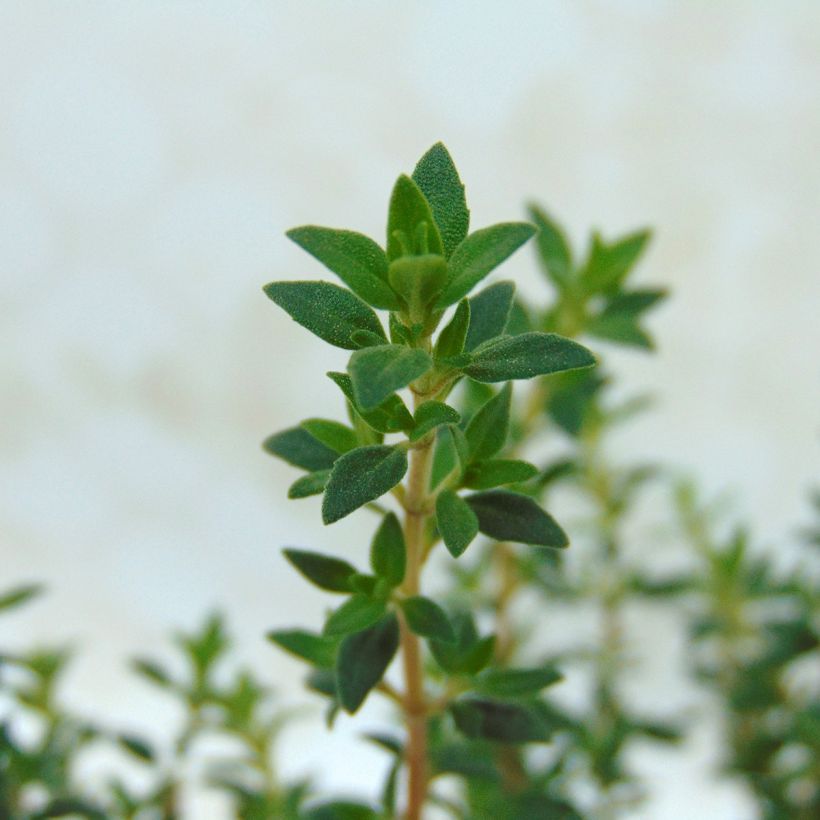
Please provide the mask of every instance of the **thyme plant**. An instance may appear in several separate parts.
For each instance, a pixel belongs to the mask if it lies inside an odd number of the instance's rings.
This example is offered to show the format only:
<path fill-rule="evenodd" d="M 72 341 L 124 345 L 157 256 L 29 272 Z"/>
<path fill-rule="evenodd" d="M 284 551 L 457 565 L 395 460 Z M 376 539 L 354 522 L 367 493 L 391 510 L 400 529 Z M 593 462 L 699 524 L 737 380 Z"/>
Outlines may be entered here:
<path fill-rule="evenodd" d="M 406 734 L 397 751 L 407 778 L 406 820 L 419 820 L 427 801 L 431 770 L 429 721 L 446 712 L 465 736 L 513 743 L 547 739 L 548 731 L 537 692 L 556 680 L 553 668 L 512 670 L 492 664 L 494 636 L 479 636 L 470 612 L 454 617 L 423 592 L 423 566 L 440 540 L 456 561 L 480 532 L 494 540 L 520 542 L 540 548 L 567 547 L 565 532 L 532 496 L 502 488 L 535 476 L 537 469 L 523 460 L 495 458 L 507 441 L 513 381 L 592 367 L 595 359 L 585 347 L 556 333 L 534 330 L 514 335 L 506 334 L 511 289 L 490 288 L 468 299 L 474 287 L 536 233 L 531 223 L 507 222 L 470 232 L 463 184 L 445 147 L 437 143 L 421 158 L 411 176 L 400 175 L 390 197 L 385 248 L 357 232 L 312 226 L 294 228 L 287 235 L 339 277 L 346 288 L 323 281 L 273 282 L 264 292 L 297 322 L 330 344 L 352 351 L 346 371 L 328 374 L 344 395 L 349 423 L 315 417 L 266 439 L 265 449 L 305 472 L 289 489 L 292 499 L 323 492 L 322 519 L 329 525 L 368 505 L 382 517 L 371 544 L 369 573 L 342 558 L 300 550 L 285 550 L 286 557 L 307 580 L 346 599 L 328 617 L 320 634 L 302 629 L 274 630 L 271 639 L 312 666 L 311 685 L 328 696 L 333 708 L 355 713 L 373 689 L 394 701 L 402 710 Z M 466 378 L 481 384 L 505 384 L 489 395 L 466 424 L 447 399 L 455 384 Z M 425 647 L 443 674 L 443 687 L 425 675 Z M 402 681 L 398 687 L 384 677 L 396 654 L 401 657 Z M 387 494 L 402 518 L 378 501 Z M 397 392 L 406 388 L 411 396 L 411 409 Z M 386 329 L 374 310 L 387 312 Z"/>

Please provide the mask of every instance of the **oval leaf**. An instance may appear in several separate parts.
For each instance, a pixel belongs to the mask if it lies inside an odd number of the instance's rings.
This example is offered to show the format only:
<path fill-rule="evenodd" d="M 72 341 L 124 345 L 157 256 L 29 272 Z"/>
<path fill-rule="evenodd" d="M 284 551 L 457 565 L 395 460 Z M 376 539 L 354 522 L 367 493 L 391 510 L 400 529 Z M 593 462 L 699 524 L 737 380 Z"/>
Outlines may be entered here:
<path fill-rule="evenodd" d="M 295 281 L 291 282 L 273 282 L 264 286 L 264 291 L 268 297 L 281 307 L 297 322 L 330 344 L 346 349 L 355 349 L 359 346 L 350 338 L 356 330 L 365 330 L 375 334 L 386 340 L 384 331 L 374 311 L 363 301 L 348 290 L 326 282 Z"/>
<path fill-rule="evenodd" d="M 401 605 L 408 626 L 415 634 L 447 643 L 455 643 L 457 638 L 447 615 L 441 607 L 430 599 L 423 596 L 415 596 L 402 600 Z"/>
<path fill-rule="evenodd" d="M 410 348 L 400 345 L 382 345 L 375 347 L 369 347 L 355 352 L 351 357 L 348 367 L 357 404 L 366 411 L 377 407 L 395 391 L 406 386 L 429 370 L 433 364 L 430 356 L 423 350 Z"/>
<path fill-rule="evenodd" d="M 454 558 L 460 557 L 478 533 L 479 527 L 477 516 L 469 505 L 453 491 L 443 490 L 436 499 L 436 516 L 438 528 L 446 547 Z"/>
<path fill-rule="evenodd" d="M 351 592 L 350 578 L 357 572 L 353 566 L 344 560 L 314 552 L 289 548 L 282 551 L 289 562 L 309 581 L 321 589 L 332 592 Z"/>
<path fill-rule="evenodd" d="M 530 497 L 503 490 L 491 490 L 467 496 L 466 500 L 477 516 L 481 532 L 499 541 L 510 541 L 540 546 L 561 548 L 568 546 L 567 536 L 555 520 Z"/>
<path fill-rule="evenodd" d="M 392 261 L 404 255 L 429 253 L 442 255 L 443 251 L 441 238 L 428 201 L 416 183 L 409 176 L 401 175 L 396 182 L 390 199 L 387 232 L 387 259 Z M 426 248 L 415 245 L 421 223 L 426 224 Z"/>
<path fill-rule="evenodd" d="M 496 382 L 514 379 L 528 379 L 532 377 L 593 366 L 596 360 L 588 349 L 575 342 L 554 333 L 529 332 L 514 336 L 502 337 L 483 344 L 473 351 L 470 363 L 462 369 L 470 377 L 481 382 Z"/>
<path fill-rule="evenodd" d="M 395 514 L 391 512 L 385 516 L 371 543 L 370 558 L 371 567 L 376 575 L 386 581 L 392 587 L 396 587 L 404 580 L 406 565 L 406 544 L 401 526 Z"/>
<path fill-rule="evenodd" d="M 325 490 L 322 509 L 322 516 L 325 524 L 330 524 L 343 518 L 370 501 L 374 500 L 390 490 L 402 479 L 407 470 L 408 463 L 406 454 L 403 450 L 383 445 L 373 445 L 355 449 L 339 457 L 333 468 Z"/>

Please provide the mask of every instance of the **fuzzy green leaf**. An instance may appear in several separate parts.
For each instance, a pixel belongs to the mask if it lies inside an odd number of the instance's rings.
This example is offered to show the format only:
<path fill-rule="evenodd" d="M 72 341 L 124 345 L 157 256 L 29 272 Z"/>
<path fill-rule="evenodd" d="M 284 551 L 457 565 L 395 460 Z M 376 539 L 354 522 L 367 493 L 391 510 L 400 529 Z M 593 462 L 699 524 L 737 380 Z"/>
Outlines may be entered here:
<path fill-rule="evenodd" d="M 510 541 L 546 547 L 568 547 L 567 536 L 555 520 L 530 497 L 504 490 L 491 490 L 467 496 L 465 500 L 472 508 L 478 519 L 480 532 L 500 541 Z"/>
<path fill-rule="evenodd" d="M 301 477 L 292 483 L 288 490 L 288 498 L 292 500 L 296 500 L 313 496 L 323 493 L 330 474 L 330 470 L 326 469 L 313 472 Z"/>
<path fill-rule="evenodd" d="M 436 501 L 436 514 L 437 526 L 447 549 L 454 558 L 458 558 L 466 549 L 478 533 L 478 519 L 470 506 L 459 496 L 454 491 L 444 490 L 438 494 Z"/>
<path fill-rule="evenodd" d="M 323 634 L 327 636 L 339 636 L 359 632 L 377 622 L 385 614 L 385 600 L 371 597 L 365 594 L 357 593 L 351 597 L 328 617 L 324 627 Z"/>
<path fill-rule="evenodd" d="M 423 403 L 416 409 L 415 420 L 416 424 L 409 436 L 411 441 L 417 441 L 439 426 L 457 424 L 460 419 L 460 415 L 455 409 L 444 403 L 431 400 Z"/>
<path fill-rule="evenodd" d="M 588 334 L 597 338 L 615 342 L 622 344 L 649 350 L 654 347 L 651 339 L 646 332 L 639 327 L 635 318 L 627 315 L 596 317 L 588 322 L 585 329 Z"/>
<path fill-rule="evenodd" d="M 376 575 L 387 582 L 392 587 L 396 587 L 404 580 L 406 564 L 406 544 L 401 526 L 395 514 L 391 512 L 385 516 L 371 543 L 370 558 L 370 565 Z"/>
<path fill-rule="evenodd" d="M 423 596 L 413 596 L 402 601 L 401 606 L 409 628 L 416 634 L 426 638 L 433 639 L 447 643 L 455 643 L 456 637 L 454 630 L 447 615 L 441 607 L 433 601 Z"/>
<path fill-rule="evenodd" d="M 406 386 L 429 370 L 433 364 L 430 357 L 424 350 L 408 348 L 400 345 L 387 345 L 365 348 L 355 352 L 351 357 L 348 368 L 357 405 L 366 411 L 374 409 L 384 402 L 393 392 Z"/>
<path fill-rule="evenodd" d="M 460 476 L 462 467 L 454 439 L 456 428 L 444 427 L 439 430 L 435 447 L 431 476 L 430 487 L 435 488 L 449 475 L 457 469 Z"/>
<path fill-rule="evenodd" d="M 417 164 L 412 177 L 429 202 L 436 223 L 440 232 L 445 254 L 448 258 L 467 235 L 469 224 L 469 215 L 463 185 L 450 155 L 445 146 L 440 141 L 430 148 Z"/>
<path fill-rule="evenodd" d="M 273 282 L 264 286 L 264 291 L 268 297 L 281 307 L 297 322 L 330 344 L 346 349 L 355 349 L 359 346 L 350 338 L 355 331 L 364 330 L 376 334 L 386 341 L 384 331 L 374 311 L 363 301 L 348 290 L 326 282 L 316 281 L 296 281 L 292 282 Z"/>
<path fill-rule="evenodd" d="M 263 443 L 263 447 L 267 452 L 280 458 L 292 465 L 312 472 L 325 470 L 330 468 L 338 457 L 338 453 L 320 442 L 305 430 L 300 427 L 285 430 L 270 436 Z"/>
<path fill-rule="evenodd" d="M 322 443 L 336 452 L 342 454 L 358 446 L 359 442 L 354 430 L 347 426 L 334 420 L 312 418 L 302 422 L 301 427 Z"/>
<path fill-rule="evenodd" d="M 288 652 L 299 657 L 313 665 L 322 668 L 332 668 L 336 660 L 337 640 L 299 629 L 290 630 L 274 630 L 267 633 L 267 638 Z"/>
<path fill-rule="evenodd" d="M 503 485 L 527 481 L 538 474 L 538 468 L 531 464 L 520 460 L 497 459 L 484 461 L 471 465 L 466 472 L 464 478 L 464 486 L 474 489 L 489 489 Z"/>
<path fill-rule="evenodd" d="M 539 258 L 546 274 L 559 288 L 564 288 L 572 275 L 573 265 L 571 249 L 566 237 L 560 226 L 551 219 L 543 209 L 533 203 L 528 209 L 530 218 L 539 230 L 536 239 Z"/>
<path fill-rule="evenodd" d="M 465 342 L 471 321 L 471 309 L 469 300 L 461 300 L 451 320 L 440 333 L 434 349 L 434 358 L 438 360 L 451 358 L 460 354 L 465 348 Z"/>
<path fill-rule="evenodd" d="M 528 379 L 536 376 L 593 366 L 595 362 L 593 355 L 583 346 L 557 334 L 536 332 L 530 332 L 515 336 L 503 337 L 484 343 L 474 351 L 470 362 L 462 371 L 479 382 L 496 382 L 514 379 Z"/>
<path fill-rule="evenodd" d="M 326 591 L 347 593 L 351 592 L 350 577 L 358 571 L 350 563 L 337 558 L 313 552 L 289 548 L 283 550 L 284 555 L 293 566 L 309 581 L 318 587 Z"/>
<path fill-rule="evenodd" d="M 371 428 L 382 433 L 392 433 L 410 430 L 414 425 L 414 419 L 399 395 L 392 394 L 377 407 L 370 410 L 363 409 L 358 403 L 354 394 L 352 380 L 347 373 L 330 372 L 326 374 L 339 386 L 358 416 Z"/>
<path fill-rule="evenodd" d="M 508 434 L 512 388 L 508 383 L 499 393 L 491 398 L 474 414 L 465 431 L 465 435 L 471 461 L 478 461 L 490 458 L 503 448 Z"/>
<path fill-rule="evenodd" d="M 387 258 L 381 247 L 367 236 L 351 231 L 308 225 L 288 230 L 286 235 L 337 275 L 355 293 L 369 304 L 377 308 L 393 310 L 399 309 L 400 302 L 387 283 Z"/>
<path fill-rule="evenodd" d="M 503 334 L 509 319 L 515 291 L 514 282 L 504 281 L 492 285 L 484 289 L 469 300 L 470 310 L 470 318 L 469 327 L 464 347 L 465 351 L 472 351 L 481 344 Z"/>
<path fill-rule="evenodd" d="M 339 520 L 370 501 L 374 500 L 390 490 L 402 479 L 407 470 L 407 455 L 403 450 L 385 445 L 373 445 L 355 449 L 341 456 L 335 463 L 326 487 L 323 501 L 322 514 L 324 523 L 329 524 Z"/>
<path fill-rule="evenodd" d="M 387 234 L 387 257 L 390 262 L 404 255 L 419 255 L 429 253 L 443 255 L 442 241 L 429 204 L 419 187 L 409 176 L 401 175 L 396 182 L 390 199 Z M 419 230 L 422 223 L 426 226 L 426 230 Z M 423 242 L 419 245 L 420 235 L 423 234 Z"/>
<path fill-rule="evenodd" d="M 473 617 L 468 613 L 459 613 L 450 619 L 456 635 L 456 640 L 454 644 L 433 639 L 429 641 L 430 650 L 439 666 L 448 673 L 473 675 L 486 666 L 492 658 L 495 642 L 494 636 L 479 637 Z"/>
<path fill-rule="evenodd" d="M 356 712 L 370 691 L 382 678 L 399 646 L 399 630 L 397 618 L 394 614 L 389 614 L 380 621 L 368 629 L 345 638 L 340 645 L 336 665 L 337 693 L 342 707 L 350 713 Z"/>
<path fill-rule="evenodd" d="M 466 737 L 509 743 L 545 742 L 549 740 L 553 728 L 543 718 L 538 709 L 525 705 L 472 697 L 467 697 L 458 700 L 450 705 L 450 710 L 457 727 Z"/>
<path fill-rule="evenodd" d="M 536 230 L 529 223 L 501 223 L 496 225 L 476 231 L 466 238 L 454 251 L 450 260 L 448 282 L 443 294 L 438 302 L 438 306 L 443 308 L 458 301 L 467 295 L 475 286 L 530 238 Z"/>
<path fill-rule="evenodd" d="M 483 670 L 477 677 L 475 681 L 476 689 L 487 695 L 502 697 L 515 697 L 533 694 L 562 680 L 563 676 L 553 665 L 546 665 L 541 667 L 531 668 L 509 669 L 500 668 Z"/>

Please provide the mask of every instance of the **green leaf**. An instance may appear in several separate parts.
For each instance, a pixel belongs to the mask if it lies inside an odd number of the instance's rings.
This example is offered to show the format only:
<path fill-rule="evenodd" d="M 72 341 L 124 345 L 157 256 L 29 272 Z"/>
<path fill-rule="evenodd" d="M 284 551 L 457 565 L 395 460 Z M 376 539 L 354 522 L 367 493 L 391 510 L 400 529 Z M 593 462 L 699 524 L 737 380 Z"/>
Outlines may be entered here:
<path fill-rule="evenodd" d="M 431 474 L 430 487 L 435 488 L 457 468 L 460 476 L 462 468 L 454 437 L 457 428 L 445 427 L 439 429 L 433 458 Z"/>
<path fill-rule="evenodd" d="M 374 409 L 383 403 L 393 392 L 406 386 L 429 370 L 433 364 L 430 357 L 424 350 L 408 348 L 400 345 L 382 345 L 377 347 L 365 348 L 355 352 L 351 357 L 348 368 L 357 405 L 366 411 Z"/>
<path fill-rule="evenodd" d="M 447 359 L 459 355 L 464 349 L 469 325 L 471 324 L 471 309 L 469 300 L 462 300 L 458 305 L 451 320 L 440 333 L 434 349 L 434 356 L 435 360 Z"/>
<path fill-rule="evenodd" d="M 415 416 L 415 426 L 411 432 L 409 437 L 411 441 L 416 441 L 423 437 L 439 426 L 457 424 L 460 420 L 460 415 L 455 409 L 446 404 L 432 400 L 423 403 L 417 408 Z"/>
<path fill-rule="evenodd" d="M 532 236 L 535 231 L 534 227 L 527 223 L 501 223 L 496 225 L 476 231 L 466 238 L 454 251 L 449 263 L 449 279 L 443 294 L 437 305 L 443 308 L 460 300 L 494 269 L 503 262 Z"/>
<path fill-rule="evenodd" d="M 382 678 L 399 646 L 399 628 L 396 616 L 391 613 L 370 628 L 345 638 L 341 643 L 337 657 L 336 672 L 338 698 L 343 708 L 350 713 L 356 712 L 370 691 Z"/>
<path fill-rule="evenodd" d="M 509 420 L 512 390 L 511 385 L 507 384 L 499 393 L 491 398 L 474 414 L 465 431 L 470 460 L 475 461 L 488 459 L 501 450 L 506 442 L 509 426 Z"/>
<path fill-rule="evenodd" d="M 476 688 L 484 694 L 501 697 L 515 697 L 533 694 L 562 680 L 563 676 L 552 664 L 540 667 L 516 669 L 506 669 L 500 668 L 483 670 L 477 677 L 475 681 Z"/>
<path fill-rule="evenodd" d="M 463 185 L 450 155 L 445 146 L 440 141 L 430 148 L 417 164 L 412 177 L 429 202 L 435 222 L 440 232 L 445 254 L 448 258 L 467 235 L 469 224 L 469 215 Z"/>
<path fill-rule="evenodd" d="M 504 490 L 491 490 L 467 496 L 466 500 L 477 516 L 481 532 L 499 541 L 510 541 L 546 547 L 568 547 L 567 536 L 554 519 L 530 497 Z"/>
<path fill-rule="evenodd" d="M 485 288 L 469 300 L 470 312 L 469 328 L 464 346 L 465 351 L 472 351 L 481 344 L 503 334 L 509 319 L 515 291 L 515 284 L 506 280 Z"/>
<path fill-rule="evenodd" d="M 371 428 L 382 433 L 392 433 L 410 430 L 414 425 L 413 417 L 400 397 L 394 393 L 377 407 L 370 410 L 363 409 L 358 403 L 354 395 L 352 379 L 347 373 L 330 372 L 326 374 L 338 385 L 359 417 Z"/>
<path fill-rule="evenodd" d="M 0 611 L 7 610 L 26 603 L 42 593 L 43 589 L 42 585 L 38 584 L 26 584 L 14 588 L 0 595 Z"/>
<path fill-rule="evenodd" d="M 121 746 L 136 757 L 144 761 L 151 762 L 155 760 L 155 754 L 151 746 L 141 738 L 128 734 L 119 734 L 116 739 Z"/>
<path fill-rule="evenodd" d="M 312 472 L 330 469 L 338 457 L 338 453 L 320 442 L 305 430 L 300 427 L 286 429 L 269 437 L 263 442 L 263 447 L 267 452 L 280 458 L 292 465 Z"/>
<path fill-rule="evenodd" d="M 600 315 L 601 319 L 615 316 L 639 316 L 667 297 L 667 292 L 663 289 L 642 289 L 631 291 L 623 291 L 615 294 L 607 303 Z"/>
<path fill-rule="evenodd" d="M 362 594 L 355 594 L 331 614 L 326 621 L 323 634 L 327 636 L 339 636 L 359 632 L 376 623 L 385 614 L 385 601 Z"/>
<path fill-rule="evenodd" d="M 447 549 L 454 558 L 458 558 L 466 549 L 478 533 L 478 519 L 470 506 L 459 496 L 454 491 L 444 490 L 438 494 L 436 501 L 436 512 L 437 526 Z"/>
<path fill-rule="evenodd" d="M 283 550 L 285 557 L 306 579 L 318 587 L 327 591 L 347 593 L 351 591 L 350 577 L 358 571 L 348 562 L 337 558 L 313 552 L 289 548 Z"/>
<path fill-rule="evenodd" d="M 400 309 L 400 302 L 387 283 L 387 258 L 381 247 L 368 237 L 355 232 L 308 225 L 289 230 L 286 235 L 337 275 L 355 293 L 369 304 L 377 308 L 392 310 Z"/>
<path fill-rule="evenodd" d="M 588 260 L 581 274 L 581 282 L 586 292 L 590 294 L 610 291 L 615 288 L 623 281 L 639 259 L 651 237 L 651 231 L 643 230 L 629 235 L 611 244 L 606 244 L 597 233 L 593 237 Z"/>
<path fill-rule="evenodd" d="M 346 289 L 322 281 L 295 281 L 291 282 L 273 282 L 264 286 L 264 291 L 268 297 L 281 307 L 297 322 L 328 343 L 346 349 L 355 349 L 359 346 L 350 337 L 358 330 L 364 330 L 376 334 L 386 341 L 384 331 L 374 311 L 363 301 Z"/>
<path fill-rule="evenodd" d="M 147 659 L 135 659 L 132 664 L 134 671 L 148 680 L 161 687 L 168 689 L 174 686 L 173 680 L 166 670 L 154 661 Z"/>
<path fill-rule="evenodd" d="M 552 728 L 543 718 L 537 709 L 526 705 L 472 697 L 458 699 L 450 705 L 450 711 L 458 729 L 468 737 L 506 743 L 545 742 L 549 740 Z"/>
<path fill-rule="evenodd" d="M 317 495 L 323 493 L 330 474 L 330 470 L 327 469 L 313 472 L 301 477 L 292 483 L 288 490 L 288 499 L 295 500 Z"/>
<path fill-rule="evenodd" d="M 324 524 L 330 524 L 343 518 L 370 501 L 374 500 L 390 490 L 402 479 L 407 470 L 407 456 L 404 450 L 384 445 L 373 445 L 355 449 L 339 457 L 333 468 L 325 490 L 322 511 Z"/>
<path fill-rule="evenodd" d="M 448 643 L 455 643 L 456 639 L 455 633 L 447 615 L 441 607 L 433 601 L 423 596 L 412 596 L 401 601 L 401 606 L 408 625 L 411 631 L 420 636 Z"/>
<path fill-rule="evenodd" d="M 302 422 L 300 426 L 316 439 L 337 453 L 342 454 L 358 446 L 359 442 L 355 431 L 349 427 L 337 421 L 318 418 L 312 418 Z"/>
<path fill-rule="evenodd" d="M 308 809 L 302 816 L 304 820 L 378 820 L 379 816 L 373 809 L 364 804 L 347 801 L 331 801 Z"/>
<path fill-rule="evenodd" d="M 536 239 L 539 257 L 545 272 L 550 279 L 561 289 L 565 288 L 571 277 L 573 266 L 571 249 L 563 230 L 539 206 L 532 204 L 528 209 L 530 218 L 539 230 Z"/>
<path fill-rule="evenodd" d="M 516 460 L 499 459 L 484 461 L 471 465 L 465 473 L 463 485 L 472 489 L 490 489 L 502 485 L 527 481 L 538 474 L 538 468 L 527 462 Z"/>
<path fill-rule="evenodd" d="M 320 668 L 333 668 L 336 659 L 337 641 L 326 636 L 319 635 L 300 629 L 274 630 L 267 633 L 267 638 L 288 652 Z"/>
<path fill-rule="evenodd" d="M 385 516 L 371 543 L 370 558 L 370 565 L 376 575 L 387 582 L 392 587 L 396 587 L 404 580 L 406 565 L 406 544 L 400 523 L 395 514 L 391 512 Z"/>
<path fill-rule="evenodd" d="M 442 241 L 429 204 L 419 187 L 409 176 L 401 175 L 396 182 L 390 199 L 387 232 L 387 257 L 390 262 L 404 255 L 419 255 L 429 253 L 443 255 Z M 423 222 L 426 226 L 426 231 L 421 231 L 424 236 L 420 237 L 419 227 Z"/>
<path fill-rule="evenodd" d="M 456 615 L 450 619 L 456 635 L 456 644 L 433 639 L 429 641 L 430 650 L 439 666 L 445 671 L 452 674 L 475 674 L 490 662 L 494 651 L 495 639 L 493 635 L 482 638 L 478 636 L 473 618 L 469 612 Z"/>
<path fill-rule="evenodd" d="M 577 343 L 556 334 L 536 332 L 530 332 L 515 336 L 503 337 L 484 343 L 474 351 L 470 362 L 462 371 L 479 382 L 496 382 L 514 379 L 527 379 L 537 376 L 592 366 L 596 362 L 589 350 Z"/>
<path fill-rule="evenodd" d="M 401 257 L 391 262 L 388 272 L 388 280 L 391 286 L 407 306 L 403 311 L 411 325 L 425 322 L 430 305 L 441 293 L 447 278 L 447 262 L 442 256 L 435 254 L 423 254 Z"/>

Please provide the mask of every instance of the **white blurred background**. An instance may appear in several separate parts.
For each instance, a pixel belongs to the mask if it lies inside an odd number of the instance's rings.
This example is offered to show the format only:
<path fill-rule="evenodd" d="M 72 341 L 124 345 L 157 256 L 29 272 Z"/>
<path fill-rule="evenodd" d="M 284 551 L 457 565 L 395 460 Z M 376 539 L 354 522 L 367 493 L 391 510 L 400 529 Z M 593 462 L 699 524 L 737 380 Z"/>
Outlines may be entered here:
<path fill-rule="evenodd" d="M 621 456 L 663 459 L 696 473 L 711 492 L 731 488 L 764 544 L 788 537 L 805 512 L 805 489 L 818 475 L 820 311 L 820 7 L 815 3 L 558 2 L 389 4 L 373 2 L 4 2 L 0 11 L 0 586 L 44 579 L 49 596 L 0 625 L 3 646 L 70 641 L 79 651 L 65 693 L 73 707 L 130 727 L 153 720 L 160 735 L 175 713 L 125 670 L 134 652 L 164 654 L 170 628 L 192 626 L 213 606 L 228 611 L 241 653 L 293 703 L 302 703 L 301 667 L 267 645 L 262 634 L 270 627 L 318 623 L 327 598 L 308 589 L 282 561 L 278 548 L 286 544 L 364 555 L 371 522 L 362 515 L 323 529 L 316 501 L 285 502 L 293 471 L 260 452 L 262 438 L 309 415 L 337 415 L 343 406 L 323 371 L 342 368 L 346 358 L 291 322 L 259 290 L 271 278 L 324 277 L 318 264 L 284 238 L 284 229 L 306 222 L 353 228 L 381 238 L 391 182 L 439 138 L 448 144 L 467 186 L 474 227 L 521 217 L 523 200 L 538 197 L 581 239 L 592 225 L 610 235 L 650 223 L 658 232 L 639 276 L 670 288 L 674 297 L 653 321 L 660 355 L 620 354 L 609 357 L 628 385 L 658 393 L 656 411 L 618 440 Z M 286 775 L 312 773 L 329 786 L 373 794 L 384 759 L 355 738 L 381 717 L 371 706 L 331 735 L 314 719 L 292 729 L 281 767 Z M 636 818 L 750 818 L 742 792 L 708 778 L 711 741 L 695 739 L 683 756 L 643 760 L 659 791 Z M 502 270 L 535 298 L 541 286 L 527 251 Z M 192 802 L 191 817 L 221 817 L 218 805 Z M 689 705 L 672 691 L 669 705 Z"/>

